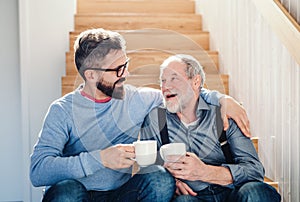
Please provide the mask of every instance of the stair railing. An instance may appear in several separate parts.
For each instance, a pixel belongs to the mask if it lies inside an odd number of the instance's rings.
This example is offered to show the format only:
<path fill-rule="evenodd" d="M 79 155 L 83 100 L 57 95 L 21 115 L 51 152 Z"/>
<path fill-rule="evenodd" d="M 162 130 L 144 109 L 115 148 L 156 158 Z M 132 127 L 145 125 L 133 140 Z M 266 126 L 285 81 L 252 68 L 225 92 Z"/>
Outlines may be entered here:
<path fill-rule="evenodd" d="M 288 17 L 278 8 L 278 4 L 283 5 L 280 3 L 275 3 L 281 0 L 268 1 L 256 0 L 251 0 L 271 27 L 276 35 L 277 35 L 279 39 L 288 50 L 298 64 L 300 64 L 300 46 L 297 44 L 300 44 L 300 31 L 294 26 L 292 22 L 291 23 L 292 17 L 289 21 Z M 295 0 L 293 1 L 297 1 L 299 0 Z"/>
<path fill-rule="evenodd" d="M 299 0 L 274 0 L 274 1 L 283 12 L 297 29 L 300 33 L 300 4 Z"/>

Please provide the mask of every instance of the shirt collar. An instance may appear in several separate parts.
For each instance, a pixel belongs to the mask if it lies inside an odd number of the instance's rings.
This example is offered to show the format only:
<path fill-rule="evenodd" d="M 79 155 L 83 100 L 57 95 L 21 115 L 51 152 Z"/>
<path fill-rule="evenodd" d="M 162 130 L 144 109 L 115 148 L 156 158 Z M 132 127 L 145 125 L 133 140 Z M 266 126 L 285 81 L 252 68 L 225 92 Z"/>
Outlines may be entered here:
<path fill-rule="evenodd" d="M 211 110 L 209 106 L 203 99 L 200 95 L 198 101 L 198 103 L 197 111 L 196 112 L 196 116 L 199 117 L 199 114 L 200 116 L 202 110 Z"/>

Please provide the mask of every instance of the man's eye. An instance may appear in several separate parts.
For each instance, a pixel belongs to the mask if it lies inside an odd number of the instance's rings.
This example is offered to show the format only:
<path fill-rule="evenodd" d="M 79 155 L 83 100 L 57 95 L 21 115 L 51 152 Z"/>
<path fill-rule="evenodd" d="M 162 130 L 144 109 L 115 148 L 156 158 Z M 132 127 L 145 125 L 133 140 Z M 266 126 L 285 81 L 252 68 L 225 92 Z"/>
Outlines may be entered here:
<path fill-rule="evenodd" d="M 175 77 L 173 77 L 172 76 L 171 81 L 177 80 L 179 78 Z"/>

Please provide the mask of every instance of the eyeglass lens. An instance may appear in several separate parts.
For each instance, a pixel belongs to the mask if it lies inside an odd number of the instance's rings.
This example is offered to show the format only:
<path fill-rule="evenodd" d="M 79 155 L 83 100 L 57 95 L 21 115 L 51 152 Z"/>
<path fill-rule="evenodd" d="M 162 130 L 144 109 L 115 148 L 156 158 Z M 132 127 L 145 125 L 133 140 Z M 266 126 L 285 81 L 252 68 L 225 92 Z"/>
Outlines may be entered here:
<path fill-rule="evenodd" d="M 119 67 L 119 69 L 117 71 L 117 77 L 121 77 L 124 73 L 126 68 L 127 68 L 128 64 L 128 60 L 126 63 Z"/>

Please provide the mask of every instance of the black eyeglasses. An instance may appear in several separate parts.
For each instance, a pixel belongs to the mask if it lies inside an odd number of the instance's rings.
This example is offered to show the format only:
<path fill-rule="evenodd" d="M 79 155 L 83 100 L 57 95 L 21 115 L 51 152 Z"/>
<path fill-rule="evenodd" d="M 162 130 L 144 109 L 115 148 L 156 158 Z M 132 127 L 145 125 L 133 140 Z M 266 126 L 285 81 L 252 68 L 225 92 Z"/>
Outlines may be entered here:
<path fill-rule="evenodd" d="M 115 71 L 117 76 L 117 77 L 121 77 L 124 73 L 126 68 L 127 69 L 128 68 L 128 64 L 130 59 L 127 59 L 125 63 L 116 67 L 117 68 L 111 69 L 95 68 L 87 68 L 84 70 L 92 70 L 101 71 L 108 72 Z"/>

